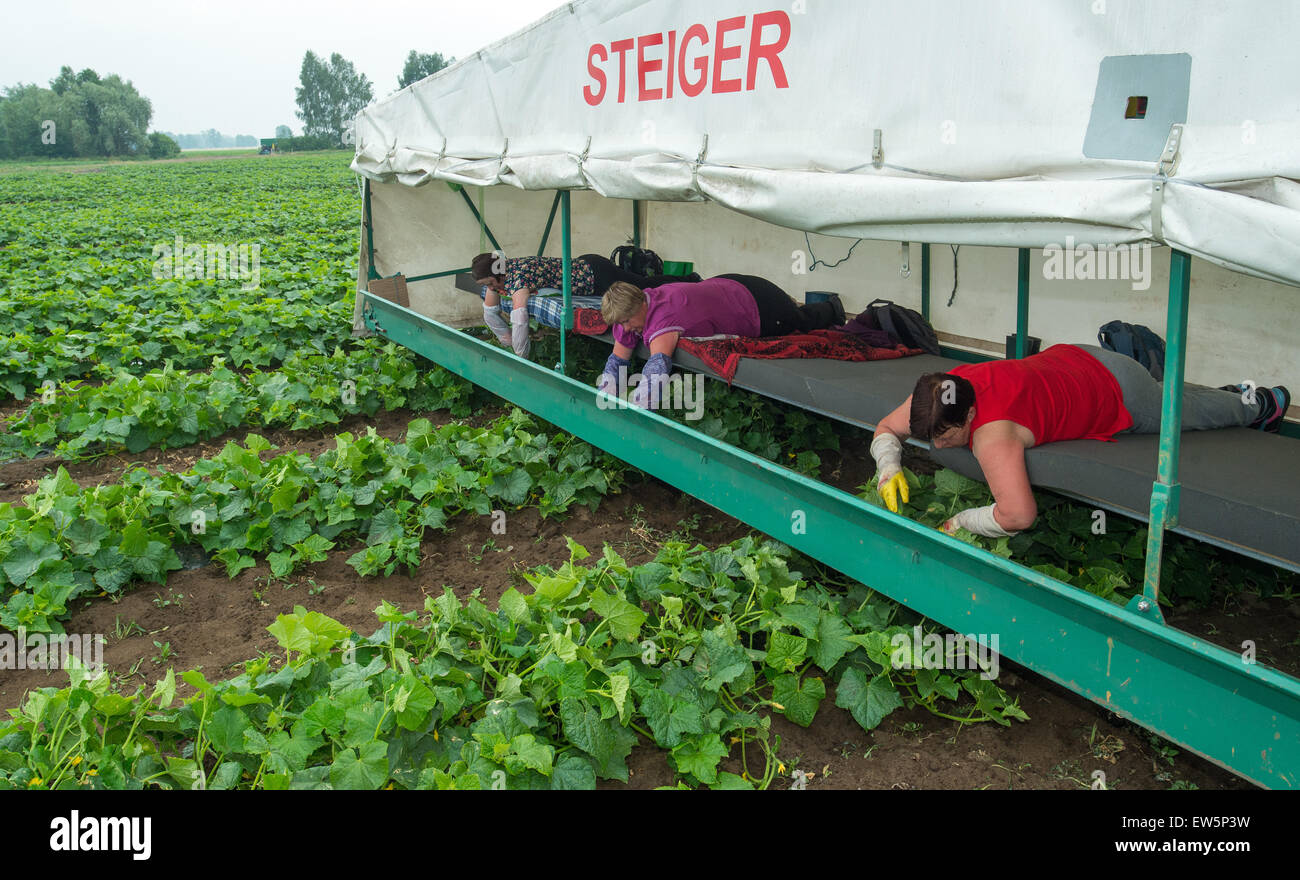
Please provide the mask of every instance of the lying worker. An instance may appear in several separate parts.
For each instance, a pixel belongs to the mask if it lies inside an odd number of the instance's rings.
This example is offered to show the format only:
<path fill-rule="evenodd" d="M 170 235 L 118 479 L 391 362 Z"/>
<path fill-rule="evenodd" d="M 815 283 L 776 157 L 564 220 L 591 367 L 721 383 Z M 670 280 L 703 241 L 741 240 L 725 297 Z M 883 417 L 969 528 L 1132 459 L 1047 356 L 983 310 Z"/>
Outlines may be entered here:
<path fill-rule="evenodd" d="M 877 490 L 891 511 L 898 512 L 898 498 L 908 502 L 907 485 L 900 466 L 901 442 L 910 436 L 929 441 L 936 448 L 971 447 L 995 500 L 991 506 L 963 510 L 941 526 L 950 535 L 959 527 L 986 537 L 1009 536 L 1032 526 L 1038 513 L 1025 466 L 1025 450 L 1049 442 L 1076 439 L 1111 440 L 1116 433 L 1159 433 L 1163 387 L 1135 359 L 1094 346 L 1061 344 L 1030 357 L 956 366 L 950 372 L 923 374 L 908 399 L 879 423 L 870 450 L 877 466 Z M 1290 404 L 1290 393 L 1284 386 L 1258 390 L 1253 397 L 1235 385 L 1217 389 L 1186 384 L 1182 404 L 1182 430 L 1199 430 L 1242 425 L 1276 433 Z"/>
<path fill-rule="evenodd" d="M 620 367 L 630 369 L 632 355 L 643 340 L 652 354 L 642 372 L 643 380 L 631 402 L 644 406 L 658 402 L 653 389 L 671 374 L 671 358 L 680 337 L 710 337 L 719 334 L 747 337 L 768 337 L 820 329 L 844 323 L 844 310 L 837 295 L 823 302 L 800 305 L 774 283 L 755 276 L 728 274 L 693 283 L 678 282 L 643 288 L 624 282 L 615 282 L 603 296 L 601 311 L 604 321 L 612 327 L 615 344 L 597 385 L 604 391 L 616 386 Z"/>
<path fill-rule="evenodd" d="M 471 273 L 475 283 L 484 289 L 484 320 L 503 345 L 511 346 L 517 355 L 526 357 L 530 349 L 527 304 L 528 298 L 544 288 L 563 289 L 563 262 L 561 258 L 535 257 L 508 258 L 497 252 L 478 254 L 471 263 Z M 682 281 L 678 276 L 643 276 L 621 269 L 608 259 L 596 254 L 585 254 L 571 260 L 571 296 L 602 295 L 614 282 L 621 281 L 649 286 Z M 513 303 L 508 327 L 498 311 L 501 294 L 509 293 Z"/>

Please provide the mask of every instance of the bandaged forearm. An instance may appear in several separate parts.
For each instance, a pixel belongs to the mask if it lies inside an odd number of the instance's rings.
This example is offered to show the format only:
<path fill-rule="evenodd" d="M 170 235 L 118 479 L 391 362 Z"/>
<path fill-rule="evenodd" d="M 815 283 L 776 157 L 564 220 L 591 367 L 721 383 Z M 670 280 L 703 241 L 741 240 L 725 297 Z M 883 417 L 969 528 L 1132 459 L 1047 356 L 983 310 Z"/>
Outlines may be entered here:
<path fill-rule="evenodd" d="M 997 522 L 994 515 L 995 503 L 984 507 L 966 509 L 956 514 L 952 519 L 955 526 L 963 528 L 972 533 L 987 537 L 998 537 L 1011 536 L 1019 533 L 1005 530 Z"/>
<path fill-rule="evenodd" d="M 512 347 L 516 354 L 522 357 L 528 357 L 530 350 L 529 325 L 529 317 L 526 307 L 512 309 L 511 316 L 511 331 Z"/>
<path fill-rule="evenodd" d="M 876 463 L 876 475 L 878 483 L 887 480 L 901 470 L 901 462 L 902 444 L 898 437 L 891 433 L 886 432 L 880 434 L 873 439 L 870 448 L 870 453 Z"/>
<path fill-rule="evenodd" d="M 655 354 L 650 357 L 642 371 L 642 380 L 630 398 L 631 404 L 644 408 L 656 409 L 661 406 L 661 391 L 667 384 L 671 371 L 671 359 L 665 354 Z"/>
<path fill-rule="evenodd" d="M 511 334 L 510 327 L 502 317 L 498 307 L 484 304 L 483 309 L 484 320 L 487 325 L 501 342 L 508 344 L 511 340 Z"/>

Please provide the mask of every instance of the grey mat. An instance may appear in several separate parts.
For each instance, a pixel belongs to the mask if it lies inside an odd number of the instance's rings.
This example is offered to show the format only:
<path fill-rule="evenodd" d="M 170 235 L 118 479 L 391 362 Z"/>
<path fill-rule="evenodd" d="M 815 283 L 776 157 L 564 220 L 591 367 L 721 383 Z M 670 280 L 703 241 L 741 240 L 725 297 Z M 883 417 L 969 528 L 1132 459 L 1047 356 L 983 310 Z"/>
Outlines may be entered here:
<path fill-rule="evenodd" d="M 1300 571 L 1300 441 L 1242 428 L 1182 433 L 1180 471 L 1181 493 L 1179 532 Z M 852 424 L 870 428 L 906 399 L 921 373 L 948 370 L 960 361 L 925 355 L 905 359 L 859 363 L 823 359 L 741 360 L 733 385 Z M 1026 451 L 1026 463 L 1032 485 L 1056 490 L 1145 521 L 1157 466 L 1158 435 L 1120 435 L 1115 443 L 1084 440 L 1053 443 Z M 931 450 L 936 462 L 982 482 L 982 471 L 969 449 Z M 719 379 L 696 358 L 679 350 L 672 359 L 681 367 Z M 650 354 L 644 347 L 638 353 L 642 360 Z M 600 338 L 612 343 L 608 333 Z"/>

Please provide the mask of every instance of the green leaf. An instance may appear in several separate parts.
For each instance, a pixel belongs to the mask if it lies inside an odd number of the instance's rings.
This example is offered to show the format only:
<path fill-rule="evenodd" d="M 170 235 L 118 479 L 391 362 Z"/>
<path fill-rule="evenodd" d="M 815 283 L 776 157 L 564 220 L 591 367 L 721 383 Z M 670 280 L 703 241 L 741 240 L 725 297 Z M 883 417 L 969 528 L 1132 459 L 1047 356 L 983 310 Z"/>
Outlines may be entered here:
<path fill-rule="evenodd" d="M 845 672 L 838 685 L 835 706 L 849 710 L 857 722 L 866 730 L 873 730 L 891 712 L 903 705 L 902 699 L 884 671 L 868 681 L 862 670 L 856 667 L 850 667 Z"/>
<path fill-rule="evenodd" d="M 808 647 L 808 640 L 802 637 L 782 632 L 776 632 L 771 635 L 766 658 L 766 664 L 779 672 L 794 672 L 803 661 Z"/>
<path fill-rule="evenodd" d="M 244 733 L 250 726 L 247 716 L 240 709 L 227 705 L 222 705 L 213 715 L 205 729 L 209 738 L 219 752 L 227 754 L 242 750 L 244 739 Z"/>
<path fill-rule="evenodd" d="M 430 714 L 437 702 L 433 691 L 413 674 L 409 672 L 403 675 L 398 688 L 399 696 L 395 696 L 394 705 L 398 724 L 407 730 L 418 730 L 427 725 Z"/>
<path fill-rule="evenodd" d="M 530 618 L 530 611 L 525 597 L 511 586 L 502 595 L 499 601 L 499 609 L 506 614 L 507 618 L 517 624 Z"/>
<path fill-rule="evenodd" d="M 778 610 L 778 614 L 785 623 L 792 625 L 805 637 L 812 639 L 816 639 L 820 615 L 819 609 L 813 606 L 801 603 L 781 606 Z"/>
<path fill-rule="evenodd" d="M 606 593 L 598 590 L 591 600 L 591 609 L 608 621 L 611 634 L 617 639 L 628 641 L 635 641 L 640 633 L 641 627 L 647 618 L 645 613 L 618 595 Z"/>
<path fill-rule="evenodd" d="M 658 744 L 667 748 L 673 748 L 680 744 L 684 734 L 699 734 L 704 732 L 703 716 L 699 706 L 676 695 L 671 695 L 659 689 L 650 692 L 642 702 L 641 709 L 647 720 Z"/>
<path fill-rule="evenodd" d="M 693 776 L 702 783 L 709 784 L 717 782 L 717 766 L 721 759 L 727 756 L 728 751 L 717 734 L 709 734 L 696 741 L 686 741 L 672 751 L 672 757 L 678 772 Z"/>
<path fill-rule="evenodd" d="M 527 471 L 521 467 L 517 467 L 505 475 L 496 475 L 490 488 L 493 494 L 510 504 L 521 505 L 527 500 L 528 494 L 532 486 L 532 480 Z"/>
<path fill-rule="evenodd" d="M 596 776 L 589 759 L 576 755 L 567 755 L 559 760 L 556 764 L 551 775 L 551 790 L 596 790 Z"/>
<path fill-rule="evenodd" d="M 359 752 L 355 749 L 346 749 L 340 752 L 330 767 L 330 783 L 337 789 L 364 790 L 378 790 L 388 778 L 387 744 L 380 742 L 370 742 L 362 745 Z"/>
<path fill-rule="evenodd" d="M 835 665 L 853 646 L 848 637 L 854 633 L 840 615 L 822 609 L 819 617 L 816 638 L 813 644 L 813 661 L 823 670 L 829 673 Z"/>
<path fill-rule="evenodd" d="M 781 675 L 774 681 L 773 701 L 783 706 L 786 718 L 792 722 L 803 727 L 810 727 L 821 701 L 825 698 L 826 692 L 824 682 L 819 678 L 810 678 L 801 683 L 796 675 Z"/>
<path fill-rule="evenodd" d="M 714 692 L 747 672 L 752 672 L 752 664 L 743 648 L 737 645 L 730 644 L 718 635 L 716 629 L 703 633 L 703 650 L 697 653 L 694 665 L 695 671 L 704 677 L 703 687 Z"/>
<path fill-rule="evenodd" d="M 714 790 L 754 790 L 754 785 L 746 780 L 742 777 L 732 773 L 724 771 L 718 774 L 718 782 L 709 787 Z"/>
<path fill-rule="evenodd" d="M 505 765 L 508 772 L 515 776 L 524 768 L 535 770 L 545 776 L 551 776 L 555 751 L 552 746 L 537 741 L 533 734 L 520 734 L 510 739 L 510 753 L 506 756 Z"/>
<path fill-rule="evenodd" d="M 628 778 L 626 759 L 636 741 L 635 735 L 612 720 L 602 720 L 597 710 L 589 704 L 575 699 L 562 700 L 560 714 L 566 739 L 594 759 L 596 773 L 599 777 L 627 782 Z"/>

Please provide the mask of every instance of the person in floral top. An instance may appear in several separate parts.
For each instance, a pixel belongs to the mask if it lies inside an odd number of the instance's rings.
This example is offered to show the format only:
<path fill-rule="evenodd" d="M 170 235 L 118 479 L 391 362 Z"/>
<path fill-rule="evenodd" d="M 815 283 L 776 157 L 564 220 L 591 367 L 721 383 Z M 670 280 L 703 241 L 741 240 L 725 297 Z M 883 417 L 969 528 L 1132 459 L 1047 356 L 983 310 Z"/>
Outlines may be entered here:
<path fill-rule="evenodd" d="M 503 345 L 510 345 L 517 355 L 528 357 L 529 349 L 527 299 L 543 288 L 563 289 L 563 262 L 561 258 L 535 256 L 508 258 L 498 251 L 476 255 L 471 264 L 471 273 L 475 282 L 484 288 L 484 320 Z M 571 260 L 571 292 L 574 296 L 601 295 L 616 281 L 626 281 L 645 288 L 685 280 L 676 276 L 643 276 L 621 269 L 608 259 L 596 254 L 584 254 Z M 509 292 L 513 305 L 508 327 L 497 309 L 502 294 Z M 697 275 L 689 280 L 699 280 Z"/>

